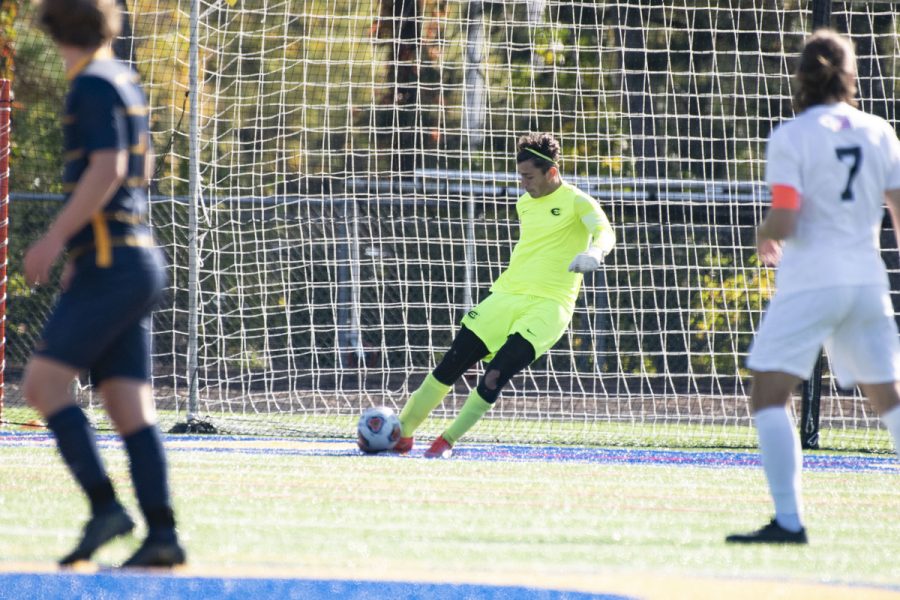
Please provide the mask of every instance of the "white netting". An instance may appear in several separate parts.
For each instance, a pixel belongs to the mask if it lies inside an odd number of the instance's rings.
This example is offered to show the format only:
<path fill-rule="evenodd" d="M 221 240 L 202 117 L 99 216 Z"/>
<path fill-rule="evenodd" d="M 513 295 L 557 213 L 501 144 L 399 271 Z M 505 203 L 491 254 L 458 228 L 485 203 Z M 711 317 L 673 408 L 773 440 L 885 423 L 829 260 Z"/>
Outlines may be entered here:
<path fill-rule="evenodd" d="M 771 274 L 755 263 L 752 240 L 767 197 L 761 181 L 765 140 L 773 125 L 792 115 L 789 74 L 810 22 L 810 2 L 753 1 L 589 2 L 535 0 L 495 3 L 437 0 L 361 2 L 235 0 L 200 3 L 199 50 L 198 360 L 199 414 L 217 417 L 225 428 L 261 431 L 329 431 L 346 428 L 347 416 L 374 402 L 399 406 L 449 345 L 459 319 L 503 268 L 518 234 L 513 204 L 518 194 L 513 157 L 516 138 L 526 131 L 550 131 L 562 142 L 564 176 L 597 197 L 618 231 L 619 243 L 604 271 L 587 280 L 571 330 L 550 353 L 513 381 L 480 433 L 507 439 L 598 439 L 606 423 L 622 423 L 644 432 L 675 424 L 699 425 L 677 436 L 697 440 L 749 422 L 741 364 L 771 287 Z M 189 63 L 190 5 L 176 0 L 137 0 L 132 7 L 136 58 L 150 97 L 157 150 L 163 153 L 152 217 L 175 265 L 170 303 L 156 320 L 156 385 L 160 398 L 183 411 L 187 397 L 188 297 Z M 859 48 L 862 107 L 893 119 L 898 47 L 894 5 L 835 3 L 834 24 L 851 33 Z M 871 411 L 827 382 L 822 414 L 826 428 L 874 427 Z M 436 416 L 453 415 L 475 379 L 462 381 Z M 753 441 L 745 428 L 728 438 L 736 444 Z"/>

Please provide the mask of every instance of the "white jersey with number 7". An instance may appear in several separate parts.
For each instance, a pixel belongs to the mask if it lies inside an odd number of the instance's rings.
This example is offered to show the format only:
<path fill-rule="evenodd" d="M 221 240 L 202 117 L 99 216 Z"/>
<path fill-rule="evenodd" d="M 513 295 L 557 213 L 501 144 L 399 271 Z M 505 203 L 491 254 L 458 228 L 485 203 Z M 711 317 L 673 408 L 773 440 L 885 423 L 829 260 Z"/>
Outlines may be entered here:
<path fill-rule="evenodd" d="M 776 289 L 781 293 L 836 286 L 861 285 L 887 285 L 887 275 L 879 250 L 879 235 L 884 212 L 884 191 L 900 188 L 900 143 L 893 128 L 882 118 L 859 111 L 845 103 L 813 106 L 774 130 L 768 140 L 766 182 L 771 186 L 781 185 L 793 187 L 801 197 L 796 232 L 786 240 L 776 278 Z"/>

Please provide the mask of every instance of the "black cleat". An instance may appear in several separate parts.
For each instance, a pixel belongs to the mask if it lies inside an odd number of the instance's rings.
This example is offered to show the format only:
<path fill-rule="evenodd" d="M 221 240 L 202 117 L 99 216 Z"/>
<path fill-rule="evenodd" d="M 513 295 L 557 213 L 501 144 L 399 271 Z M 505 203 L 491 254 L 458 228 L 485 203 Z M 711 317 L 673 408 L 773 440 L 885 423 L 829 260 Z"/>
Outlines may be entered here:
<path fill-rule="evenodd" d="M 133 521 L 120 505 L 118 508 L 110 512 L 93 516 L 85 526 L 81 540 L 75 549 L 59 561 L 60 566 L 68 566 L 80 561 L 88 560 L 98 548 L 114 538 L 131 532 L 135 526 Z"/>
<path fill-rule="evenodd" d="M 136 552 L 120 566 L 124 568 L 143 567 L 171 567 L 184 564 L 186 560 L 186 553 L 176 540 L 166 541 L 147 538 Z"/>
<path fill-rule="evenodd" d="M 801 528 L 798 532 L 793 532 L 783 528 L 777 522 L 773 517 L 771 522 L 759 530 L 743 534 L 734 534 L 727 536 L 725 542 L 730 543 L 748 544 L 761 543 L 790 544 L 807 544 L 808 540 L 805 528 Z"/>

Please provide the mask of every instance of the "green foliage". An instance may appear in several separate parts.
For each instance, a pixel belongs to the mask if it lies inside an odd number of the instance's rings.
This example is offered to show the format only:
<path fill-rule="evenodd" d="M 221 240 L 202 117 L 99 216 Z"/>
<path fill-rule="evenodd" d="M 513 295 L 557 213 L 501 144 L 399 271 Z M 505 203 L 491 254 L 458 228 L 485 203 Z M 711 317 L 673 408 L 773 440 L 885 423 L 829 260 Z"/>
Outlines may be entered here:
<path fill-rule="evenodd" d="M 16 102 L 12 114 L 12 150 L 10 176 L 10 192 L 40 192 L 57 193 L 61 192 L 62 149 L 63 145 L 60 117 L 66 86 L 62 62 L 51 40 L 32 26 L 32 9 L 29 3 L 15 23 L 17 32 L 16 39 L 17 75 L 13 88 Z"/>
<path fill-rule="evenodd" d="M 705 271 L 700 275 L 700 286 L 693 299 L 690 322 L 693 333 L 691 360 L 691 365 L 696 373 L 739 373 L 745 377 L 748 373 L 741 366 L 741 359 L 745 356 L 765 305 L 774 291 L 774 278 L 771 271 L 761 268 L 757 254 L 751 254 L 743 266 L 738 264 L 735 256 L 711 250 L 704 258 Z"/>
<path fill-rule="evenodd" d="M 615 86 L 615 67 L 604 46 L 606 36 L 612 32 L 604 22 L 602 9 L 585 5 L 583 14 L 577 16 L 587 23 L 598 23 L 598 27 L 583 26 L 576 22 L 576 14 L 560 8 L 546 16 L 546 21 L 534 29 L 519 27 L 513 30 L 513 41 L 519 49 L 506 55 L 498 53 L 491 55 L 487 73 L 492 95 L 490 105 L 505 109 L 496 111 L 491 131 L 505 131 L 506 110 L 528 116 L 513 125 L 513 130 L 520 133 L 528 131 L 554 131 L 562 141 L 573 140 L 563 147 L 565 172 L 577 175 L 609 177 L 630 175 L 630 164 L 621 159 L 626 149 L 620 119 L 616 114 L 620 109 L 618 102 L 611 102 L 607 90 Z M 524 21 L 525 3 L 512 3 L 492 21 L 492 43 L 500 45 L 507 34 L 503 25 L 509 20 Z M 489 142 L 495 151 L 511 153 L 510 140 L 496 136 Z M 533 93 L 510 94 L 508 90 L 529 90 Z"/>
<path fill-rule="evenodd" d="M 641 5 L 628 8 L 600 3 L 562 3 L 548 6 L 538 22 L 528 25 L 527 3 L 485 3 L 485 61 L 479 67 L 487 86 L 487 119 L 482 146 L 470 152 L 462 126 L 468 30 L 467 3 L 382 0 L 375 15 L 371 3 L 308 1 L 297 4 L 295 12 L 270 9 L 263 0 L 211 3 L 200 28 L 201 112 L 203 176 L 209 195 L 247 188 L 263 196 L 302 189 L 312 180 L 335 181 L 350 173 L 405 173 L 410 159 L 416 167 L 508 171 L 516 135 L 530 130 L 550 130 L 562 139 L 566 173 L 594 176 L 627 176 L 641 172 L 629 137 L 634 126 L 623 98 L 623 65 L 630 61 L 645 69 L 645 88 L 626 90 L 630 94 L 644 94 L 652 106 L 667 176 L 758 181 L 764 139 L 773 124 L 790 114 L 787 54 L 797 51 L 807 25 L 794 2 L 785 11 L 761 10 L 755 0 L 740 0 L 729 10 L 710 9 L 703 3 Z M 136 0 L 132 8 L 138 64 L 148 88 L 157 150 L 171 150 L 160 163 L 159 192 L 184 196 L 187 192 L 188 120 L 185 115 L 190 29 L 185 6 L 176 0 Z M 848 24 L 852 30 L 874 29 L 878 56 L 890 56 L 891 19 L 879 14 L 870 23 L 858 18 Z M 622 48 L 623 24 L 643 31 L 641 47 Z M 23 46 L 36 34 L 28 23 L 30 8 L 16 19 Z M 19 70 L 32 72 L 34 61 Z"/>
<path fill-rule="evenodd" d="M 46 36 L 34 29 L 31 21 L 33 9 L 31 3 L 22 3 L 14 24 L 14 35 L 9 39 L 15 43 L 16 75 L 13 85 L 15 100 L 11 120 L 10 191 L 13 197 L 9 209 L 8 297 L 6 310 L 7 368 L 13 372 L 19 371 L 28 358 L 55 297 L 56 290 L 49 285 L 33 289 L 23 283 L 22 264 L 25 250 L 46 228 L 59 207 L 59 202 L 27 199 L 21 193 L 61 192 L 60 176 L 62 164 L 62 133 L 59 118 L 65 86 L 62 64 L 53 44 Z"/>
<path fill-rule="evenodd" d="M 15 21 L 18 13 L 18 2 L 15 0 L 0 0 L 0 79 L 13 79 L 15 68 L 15 49 L 14 44 L 16 37 Z"/>
<path fill-rule="evenodd" d="M 7 368 L 15 373 L 23 367 L 40 335 L 43 324 L 55 299 L 57 289 L 52 285 L 32 288 L 25 283 L 22 271 L 22 263 L 26 247 L 45 231 L 59 207 L 59 203 L 54 201 L 18 200 L 10 203 L 10 226 L 8 280 L 6 314 L 6 358 Z M 58 264 L 51 274 L 51 281 L 55 281 L 61 269 Z"/>

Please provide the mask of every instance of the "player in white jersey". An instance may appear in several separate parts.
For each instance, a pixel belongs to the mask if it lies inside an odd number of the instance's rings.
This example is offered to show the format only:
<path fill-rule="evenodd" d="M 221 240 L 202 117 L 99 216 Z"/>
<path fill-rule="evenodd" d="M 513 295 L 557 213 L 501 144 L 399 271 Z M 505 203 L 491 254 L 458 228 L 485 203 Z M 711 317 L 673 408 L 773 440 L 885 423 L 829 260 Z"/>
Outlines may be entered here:
<path fill-rule="evenodd" d="M 747 364 L 753 375 L 750 401 L 759 438 L 761 459 L 775 507 L 775 518 L 766 526 L 753 532 L 728 536 L 725 541 L 736 543 L 807 543 L 807 536 L 802 521 L 800 494 L 801 449 L 789 409 L 792 392 L 801 380 L 809 378 L 823 345 L 833 372 L 842 386 L 859 385 L 880 415 L 900 454 L 900 343 L 889 296 L 886 270 L 879 251 L 879 234 L 886 200 L 897 236 L 900 210 L 900 142 L 891 126 L 881 118 L 858 111 L 856 107 L 856 57 L 850 41 L 831 30 L 818 30 L 806 41 L 796 75 L 796 118 L 778 127 L 769 138 L 766 178 L 772 192 L 772 206 L 758 231 L 757 250 L 765 265 L 778 266 L 775 294 L 757 332 Z"/>

